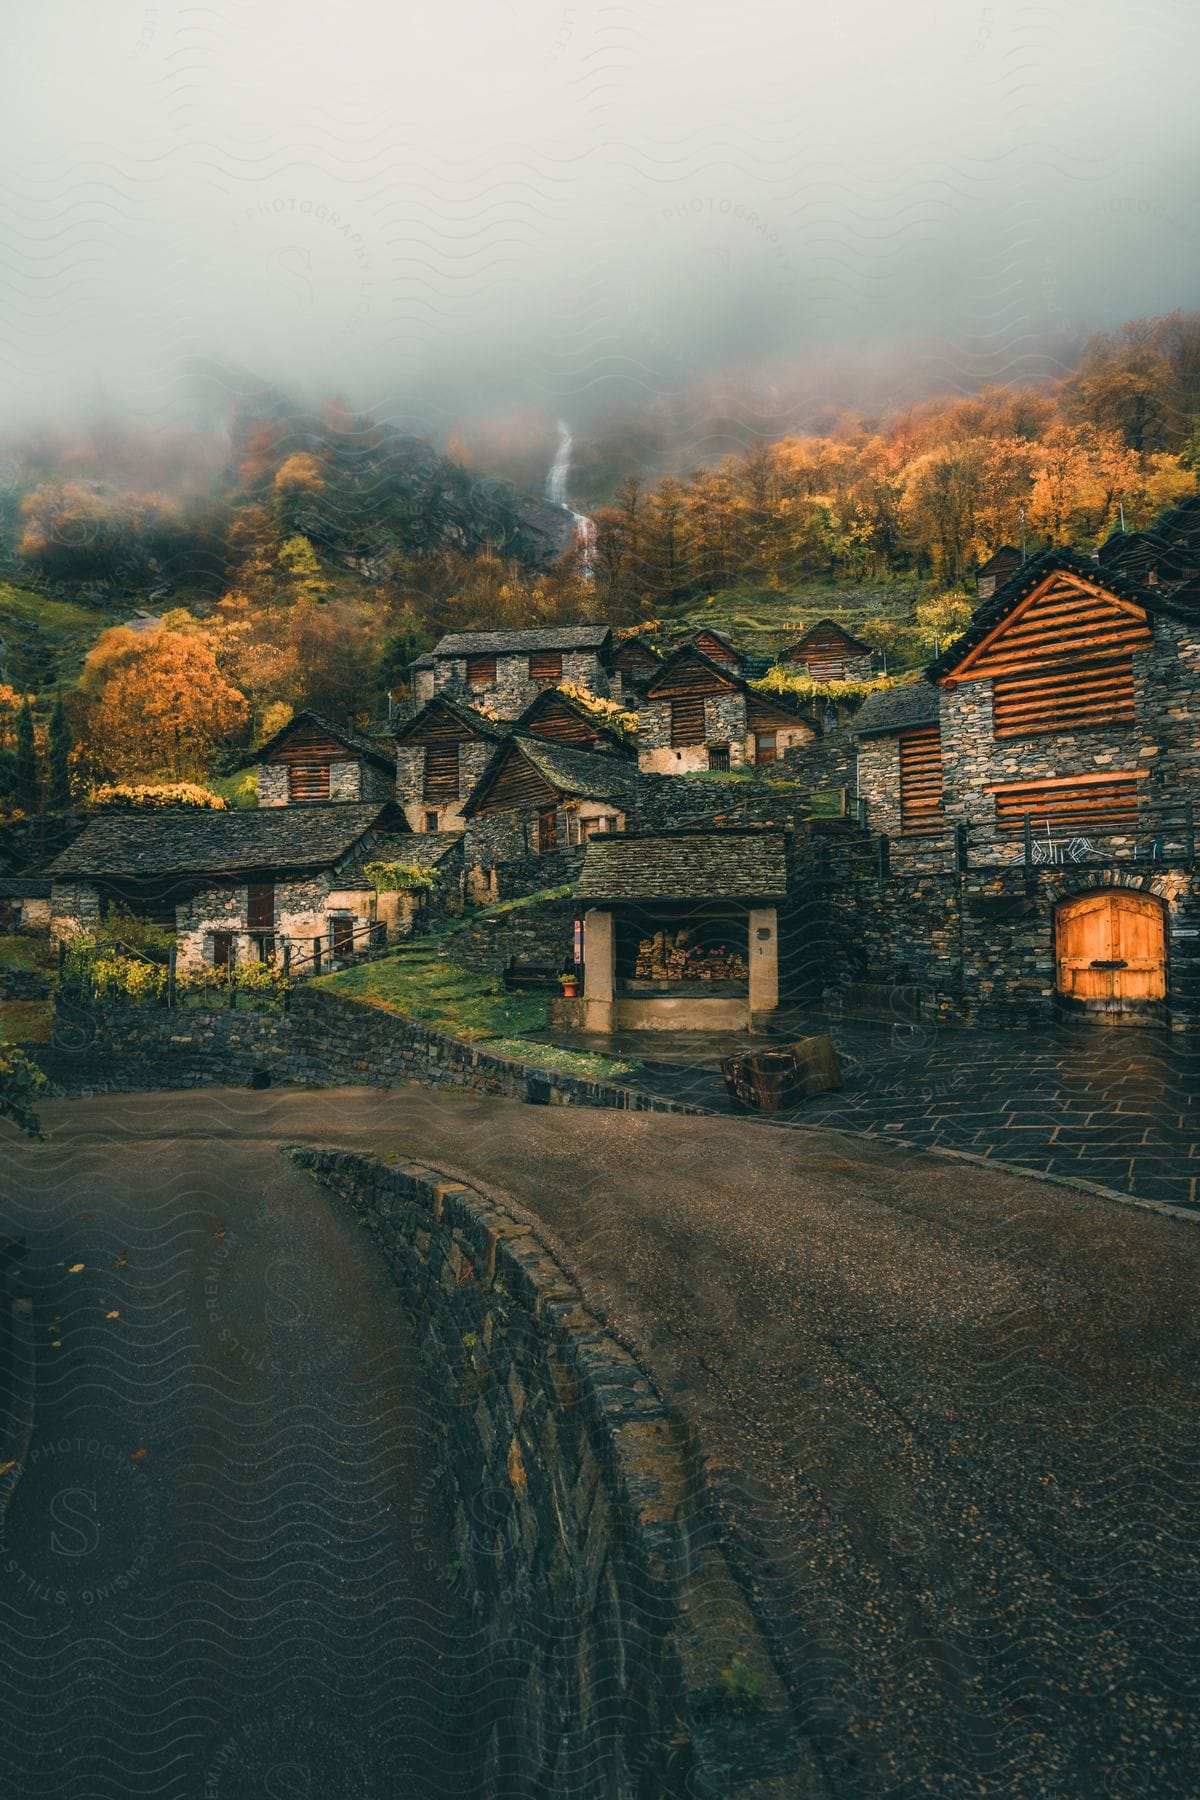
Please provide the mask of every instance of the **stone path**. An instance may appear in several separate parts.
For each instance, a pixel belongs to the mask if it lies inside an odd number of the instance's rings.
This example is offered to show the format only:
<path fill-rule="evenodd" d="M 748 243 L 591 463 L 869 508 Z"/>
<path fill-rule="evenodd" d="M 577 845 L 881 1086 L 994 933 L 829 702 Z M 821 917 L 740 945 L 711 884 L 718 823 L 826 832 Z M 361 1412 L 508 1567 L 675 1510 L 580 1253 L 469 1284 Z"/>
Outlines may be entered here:
<path fill-rule="evenodd" d="M 772 1119 L 772 1123 L 824 1124 L 963 1151 L 1200 1212 L 1200 1052 L 1163 1033 L 1120 1029 L 1049 1027 L 1037 1032 L 987 1033 L 906 1024 L 874 1025 L 810 1017 L 794 1021 L 794 1033 L 831 1030 L 842 1060 L 846 1086 L 840 1093 L 813 1098 L 794 1114 Z M 719 1069 L 721 1057 L 762 1045 L 762 1040 L 721 1040 L 698 1034 L 629 1034 L 599 1040 L 579 1035 L 569 1044 L 639 1058 L 644 1067 L 628 1080 L 650 1091 L 724 1112 L 731 1110 Z"/>
<path fill-rule="evenodd" d="M 67 1182 L 73 1204 L 46 1217 L 57 1257 L 119 1248 L 87 1220 L 114 1181 L 174 1191 L 188 1233 L 198 1184 L 181 1170 L 229 1166 L 234 1225 L 288 1138 L 398 1155 L 514 1196 L 552 1232 L 593 1307 L 634 1347 L 706 1444 L 730 1553 L 743 1564 L 833 1800 L 951 1794 L 1022 1800 L 1192 1800 L 1200 1767 L 1200 1558 L 1194 1500 L 1200 1475 L 1199 1234 L 1181 1221 L 867 1137 L 767 1129 L 735 1119 L 532 1106 L 412 1086 L 388 1090 L 215 1090 L 57 1102 L 46 1107 L 50 1145 L 3 1144 L 0 1178 L 22 1177 L 30 1221 L 39 1220 L 35 1165 Z M 153 1722 L 173 1708 L 214 1757 L 211 1711 L 185 1706 L 190 1668 L 207 1656 L 204 1559 L 265 1551 L 256 1492 L 247 1491 L 235 1543 L 204 1527 L 199 1490 L 193 1553 L 173 1575 L 201 1633 L 188 1661 L 166 1632 L 136 1638 L 125 1654 L 165 1671 Z M 304 1675 L 345 1672 L 347 1704 L 405 1745 L 404 1710 L 385 1705 L 399 1674 L 390 1604 L 373 1616 L 379 1639 L 354 1667 L 315 1658 L 327 1641 L 281 1610 L 280 1648 L 309 1653 Z M 373 1546 L 389 1484 L 412 1485 L 400 1458 L 387 1484 L 315 1515 L 330 1540 L 317 1579 L 329 1610 L 350 1629 L 356 1533 Z M 20 1678 L 103 1737 L 111 1690 L 66 1639 Z M 163 1366 L 147 1471 L 186 1454 L 196 1431 Z M 264 1235 L 282 1244 L 335 1218 L 316 1191 L 285 1191 Z M 224 1644 L 249 1660 L 269 1652 L 251 1566 Z M 308 1404 L 329 1418 L 329 1378 L 316 1351 L 295 1367 L 285 1425 Z M 113 1778 L 73 1789 L 25 1781 L 18 1791 L 95 1796 L 140 1791 Z M 238 1678 L 235 1663 L 224 1705 L 232 1722 L 251 1716 L 257 1700 Z M 119 1411 L 106 1428 L 134 1443 L 146 1427 L 140 1410 L 126 1431 Z M 423 1793 L 409 1775 L 368 1793 Z M 22 1747 L 34 1726 L 21 1715 L 4 1725 Z M 298 1290 L 277 1282 L 284 1319 Z M 254 1419 L 275 1430 L 265 1391 Z M 219 1392 L 241 1393 L 231 1372 Z"/>

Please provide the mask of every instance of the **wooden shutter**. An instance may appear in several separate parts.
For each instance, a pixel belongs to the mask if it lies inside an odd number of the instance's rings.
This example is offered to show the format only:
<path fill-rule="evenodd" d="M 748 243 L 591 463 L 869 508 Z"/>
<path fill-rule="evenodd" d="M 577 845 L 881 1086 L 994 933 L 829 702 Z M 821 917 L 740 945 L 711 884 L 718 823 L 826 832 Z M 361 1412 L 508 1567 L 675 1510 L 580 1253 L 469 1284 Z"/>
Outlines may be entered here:
<path fill-rule="evenodd" d="M 719 771 L 728 771 L 730 767 L 730 746 L 726 744 L 716 744 L 708 746 L 708 766 L 710 770 Z"/>
<path fill-rule="evenodd" d="M 1123 725 L 1134 722 L 1134 701 L 1132 655 L 1128 654 L 1072 668 L 1053 669 L 998 676 L 993 681 L 994 734 L 998 739 L 1083 728 Z"/>
<path fill-rule="evenodd" d="M 469 656 L 466 660 L 468 682 L 470 686 L 480 688 L 494 684 L 497 676 L 497 662 L 495 656 Z"/>
<path fill-rule="evenodd" d="M 562 652 L 532 652 L 528 658 L 529 676 L 531 680 L 552 682 L 560 679 L 562 674 Z"/>
<path fill-rule="evenodd" d="M 288 765 L 289 798 L 294 801 L 311 801 L 328 799 L 330 792 L 330 764 L 326 762 L 295 762 Z"/>
<path fill-rule="evenodd" d="M 1102 829 L 1118 830 L 1137 824 L 1139 774 L 1130 772 L 1007 784 L 994 788 L 997 829 L 1012 832 L 1022 831 L 1027 811 L 1035 830 L 1063 833 L 1073 830 Z"/>
<path fill-rule="evenodd" d="M 737 664 L 738 658 L 735 651 L 714 634 L 702 631 L 694 639 L 695 647 L 711 660 L 732 664 Z"/>
<path fill-rule="evenodd" d="M 704 698 L 702 694 L 679 695 L 671 701 L 671 729 L 670 740 L 672 745 L 692 745 L 702 743 L 704 739 Z"/>
<path fill-rule="evenodd" d="M 549 853 L 555 851 L 558 845 L 557 812 L 554 807 L 541 810 L 538 815 L 537 826 L 537 846 L 539 853 Z"/>
<path fill-rule="evenodd" d="M 459 747 L 456 742 L 447 744 L 429 744 L 425 752 L 423 799 L 428 802 L 433 802 L 457 799 L 459 788 Z"/>
<path fill-rule="evenodd" d="M 775 762 L 777 758 L 777 733 L 773 730 L 764 730 L 755 732 L 755 761 L 757 766 L 764 766 Z"/>
<path fill-rule="evenodd" d="M 248 884 L 248 929 L 273 931 L 275 919 L 275 887 L 273 882 L 260 882 Z"/>
<path fill-rule="evenodd" d="M 900 802 L 902 834 L 910 834 L 940 830 L 943 823 L 943 792 L 940 729 L 935 726 L 903 732 L 899 737 Z"/>

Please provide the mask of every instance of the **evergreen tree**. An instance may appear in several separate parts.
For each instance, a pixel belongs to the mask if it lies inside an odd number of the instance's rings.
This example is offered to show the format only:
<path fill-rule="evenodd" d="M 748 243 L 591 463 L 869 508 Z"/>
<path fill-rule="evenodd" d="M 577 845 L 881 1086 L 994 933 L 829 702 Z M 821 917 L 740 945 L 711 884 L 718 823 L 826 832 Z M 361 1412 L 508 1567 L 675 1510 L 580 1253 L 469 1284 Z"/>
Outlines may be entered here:
<path fill-rule="evenodd" d="M 56 698 L 49 723 L 48 742 L 49 776 L 49 804 L 53 811 L 65 811 L 71 804 L 71 780 L 69 759 L 73 741 L 61 693 Z"/>
<path fill-rule="evenodd" d="M 17 715 L 16 726 L 16 803 L 23 811 L 30 814 L 36 811 L 38 794 L 38 762 L 34 734 L 33 716 L 28 696 L 24 697 Z"/>

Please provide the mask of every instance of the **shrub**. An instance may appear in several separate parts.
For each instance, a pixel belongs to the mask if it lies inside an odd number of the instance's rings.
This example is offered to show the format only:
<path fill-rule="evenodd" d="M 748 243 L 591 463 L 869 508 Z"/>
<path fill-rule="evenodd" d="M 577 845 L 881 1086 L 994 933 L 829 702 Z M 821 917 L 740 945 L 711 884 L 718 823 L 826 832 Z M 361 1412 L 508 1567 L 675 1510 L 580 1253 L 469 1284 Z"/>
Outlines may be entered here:
<path fill-rule="evenodd" d="M 741 1657 L 735 1655 L 719 1675 L 717 1687 L 717 1700 L 721 1710 L 734 1716 L 744 1716 L 762 1711 L 764 1704 L 760 1680 Z"/>
<path fill-rule="evenodd" d="M 39 1066 L 18 1047 L 0 1041 L 0 1118 L 8 1119 L 29 1136 L 40 1140 L 44 1137 L 35 1105 L 36 1098 L 47 1085 L 47 1078 Z"/>
<path fill-rule="evenodd" d="M 95 807 L 121 807 L 143 809 L 180 806 L 201 809 L 225 810 L 226 800 L 211 790 L 196 783 L 182 781 L 155 783 L 107 783 L 94 787 L 88 796 L 89 804 Z"/>
<path fill-rule="evenodd" d="M 396 861 L 379 861 L 364 864 L 364 872 L 373 885 L 377 893 L 398 891 L 429 892 L 438 885 L 438 871 L 420 865 Z"/>

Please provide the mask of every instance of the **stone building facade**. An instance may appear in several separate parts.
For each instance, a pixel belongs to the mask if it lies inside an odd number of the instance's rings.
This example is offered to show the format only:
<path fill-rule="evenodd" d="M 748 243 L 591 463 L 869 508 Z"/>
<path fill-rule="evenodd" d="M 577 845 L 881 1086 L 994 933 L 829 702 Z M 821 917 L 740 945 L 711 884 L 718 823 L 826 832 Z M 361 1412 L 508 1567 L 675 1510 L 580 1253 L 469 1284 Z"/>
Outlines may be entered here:
<path fill-rule="evenodd" d="M 833 853 L 846 892 L 839 904 L 865 954 L 874 948 L 896 976 L 926 981 L 942 1016 L 1018 1024 L 1052 1016 L 1189 1029 L 1196 1023 L 1199 939 L 1193 811 L 1200 796 L 1200 614 L 1186 591 L 1140 585 L 1071 553 L 1051 552 L 1027 563 L 977 611 L 967 630 L 916 682 L 869 698 L 858 716 L 858 792 L 869 838 Z"/>
<path fill-rule="evenodd" d="M 694 647 L 687 645 L 670 657 L 640 693 L 638 708 L 638 760 L 643 773 L 667 775 L 766 766 L 815 741 L 819 734 L 815 723 L 779 698 L 752 688 L 729 666 L 718 665 Z"/>
<path fill-rule="evenodd" d="M 528 631 L 459 633 L 444 637 L 429 656 L 428 665 L 414 668 L 414 697 L 420 705 L 440 694 L 459 700 L 514 721 L 544 689 L 566 679 L 602 697 L 610 696 L 615 682 L 612 629 L 604 625 L 547 627 Z"/>
<path fill-rule="evenodd" d="M 462 831 L 465 826 L 464 806 L 506 733 L 506 726 L 447 694 L 438 694 L 396 732 L 395 800 L 403 808 L 409 828 L 416 833 Z"/>
<path fill-rule="evenodd" d="M 321 801 L 360 802 L 385 802 L 392 796 L 394 771 L 389 750 L 378 741 L 335 724 L 316 713 L 307 710 L 295 716 L 259 751 L 256 767 L 257 798 L 260 808 Z"/>

